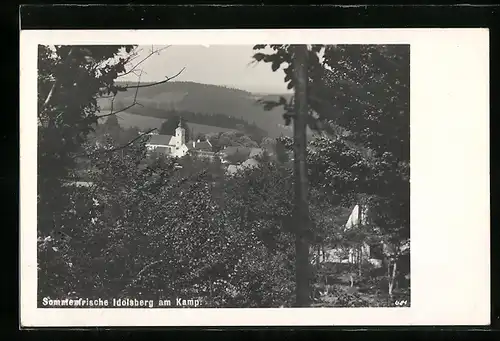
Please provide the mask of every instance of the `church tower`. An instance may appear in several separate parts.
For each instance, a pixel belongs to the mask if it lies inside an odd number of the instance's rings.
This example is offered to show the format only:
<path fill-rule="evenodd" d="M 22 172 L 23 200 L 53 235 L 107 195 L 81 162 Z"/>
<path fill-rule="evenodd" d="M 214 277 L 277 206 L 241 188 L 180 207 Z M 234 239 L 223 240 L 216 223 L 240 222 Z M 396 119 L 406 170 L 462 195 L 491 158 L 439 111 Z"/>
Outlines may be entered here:
<path fill-rule="evenodd" d="M 180 117 L 178 126 L 175 131 L 176 145 L 177 148 L 179 148 L 183 145 L 185 144 L 185 130 L 182 126 L 182 122 Z"/>

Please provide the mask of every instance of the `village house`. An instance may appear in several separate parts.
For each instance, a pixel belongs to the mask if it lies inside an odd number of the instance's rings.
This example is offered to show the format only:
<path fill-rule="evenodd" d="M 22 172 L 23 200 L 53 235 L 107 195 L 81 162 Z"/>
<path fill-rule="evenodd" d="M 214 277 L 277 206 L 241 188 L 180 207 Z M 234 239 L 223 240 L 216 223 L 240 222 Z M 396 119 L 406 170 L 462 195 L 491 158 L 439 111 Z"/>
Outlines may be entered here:
<path fill-rule="evenodd" d="M 221 150 L 219 154 L 222 160 L 222 163 L 227 164 L 226 173 L 228 175 L 234 175 L 241 170 L 253 168 L 258 167 L 260 163 L 262 157 L 266 154 L 271 158 L 275 157 L 273 151 L 266 148 L 254 148 L 238 146 L 230 146 Z"/>
<path fill-rule="evenodd" d="M 377 242 L 373 243 L 363 242 L 361 245 L 348 247 L 347 249 L 336 247 L 327 249 L 321 258 L 322 262 L 357 264 L 368 263 L 376 267 L 381 267 L 384 259 L 387 255 L 395 253 L 397 251 L 395 246 L 382 242 Z M 344 231 L 348 231 L 356 227 L 370 227 L 373 232 L 377 232 L 378 227 L 374 226 L 369 223 L 370 213 L 371 215 L 370 208 L 366 205 L 356 204 L 353 209 L 344 227 Z M 405 253 L 409 251 L 409 240 L 396 248 L 399 248 L 399 253 Z"/>
<path fill-rule="evenodd" d="M 201 157 L 206 157 L 212 159 L 215 157 L 215 153 L 213 151 L 213 147 L 211 143 L 207 140 L 208 141 L 202 141 L 198 140 L 196 141 L 191 141 L 186 144 L 186 145 L 188 149 L 188 153 Z"/>
<path fill-rule="evenodd" d="M 224 161 L 223 163 L 228 163 L 228 159 L 232 157 L 237 155 L 242 161 L 238 163 L 244 162 L 246 160 L 253 159 L 257 159 L 261 157 L 266 153 L 268 156 L 273 157 L 275 152 L 267 148 L 260 148 L 237 146 L 228 146 L 221 150 L 219 153 L 221 157 Z"/>
<path fill-rule="evenodd" d="M 233 175 L 237 173 L 238 173 L 238 171 L 246 169 L 250 169 L 258 166 L 259 162 L 255 159 L 254 158 L 250 158 L 245 161 L 239 165 L 229 165 L 226 170 L 226 174 L 229 175 Z"/>
<path fill-rule="evenodd" d="M 323 262 L 345 263 L 356 264 L 369 262 L 377 267 L 381 265 L 381 259 L 383 258 L 381 249 L 382 245 L 364 243 L 362 245 L 350 247 L 346 249 L 337 247 L 326 249 L 322 257 Z M 367 206 L 362 207 L 358 203 L 353 209 L 344 227 L 344 231 L 350 230 L 358 226 L 366 226 L 368 222 L 369 211 Z"/>

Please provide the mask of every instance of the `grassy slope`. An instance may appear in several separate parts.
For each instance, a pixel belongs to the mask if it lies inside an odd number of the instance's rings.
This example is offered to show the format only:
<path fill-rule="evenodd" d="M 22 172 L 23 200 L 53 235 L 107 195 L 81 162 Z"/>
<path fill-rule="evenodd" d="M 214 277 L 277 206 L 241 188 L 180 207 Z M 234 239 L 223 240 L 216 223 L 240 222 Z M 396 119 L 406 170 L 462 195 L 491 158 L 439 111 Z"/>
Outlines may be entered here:
<path fill-rule="evenodd" d="M 155 128 L 160 128 L 165 119 L 158 118 L 138 115 L 125 112 L 120 112 L 122 113 L 117 114 L 118 121 L 121 127 L 125 128 L 136 127 L 143 131 Z M 194 134 L 201 133 L 203 134 L 215 132 L 221 132 L 230 131 L 231 129 L 192 123 L 188 123 L 189 128 L 193 131 Z M 105 119 L 102 119 L 100 123 L 104 123 Z M 102 111 L 101 115 L 102 114 L 106 114 L 106 111 Z"/>

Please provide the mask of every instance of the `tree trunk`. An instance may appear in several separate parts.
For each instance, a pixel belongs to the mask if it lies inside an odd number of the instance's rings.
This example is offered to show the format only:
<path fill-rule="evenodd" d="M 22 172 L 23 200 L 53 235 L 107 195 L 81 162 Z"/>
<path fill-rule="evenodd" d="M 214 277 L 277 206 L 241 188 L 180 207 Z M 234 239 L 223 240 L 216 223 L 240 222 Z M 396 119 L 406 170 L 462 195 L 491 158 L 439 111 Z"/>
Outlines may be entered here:
<path fill-rule="evenodd" d="M 321 246 L 322 245 L 318 244 L 317 249 L 317 253 L 316 268 L 319 269 L 321 262 Z"/>
<path fill-rule="evenodd" d="M 362 251 L 362 246 L 360 246 L 358 252 L 358 276 L 361 277 L 362 275 L 362 256 L 363 258 Z"/>
<path fill-rule="evenodd" d="M 295 79 L 295 106 L 294 129 L 294 164 L 295 192 L 294 205 L 296 217 L 295 239 L 296 259 L 296 307 L 305 307 L 309 306 L 310 280 L 308 256 L 309 258 L 309 249 L 307 237 L 309 229 L 308 186 L 306 152 L 306 132 L 308 112 L 307 93 L 308 76 L 307 69 L 308 49 L 306 45 L 294 45 L 293 64 Z"/>

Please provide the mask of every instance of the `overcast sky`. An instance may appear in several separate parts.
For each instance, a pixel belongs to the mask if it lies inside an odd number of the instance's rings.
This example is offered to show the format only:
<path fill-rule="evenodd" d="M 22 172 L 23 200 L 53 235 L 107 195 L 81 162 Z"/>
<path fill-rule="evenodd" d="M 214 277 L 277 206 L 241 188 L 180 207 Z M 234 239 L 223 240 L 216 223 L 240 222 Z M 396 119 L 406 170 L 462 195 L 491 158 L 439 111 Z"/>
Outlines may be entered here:
<path fill-rule="evenodd" d="M 201 83 L 229 86 L 253 92 L 281 93 L 288 92 L 284 80 L 284 74 L 282 70 L 272 72 L 270 65 L 262 63 L 250 65 L 253 53 L 252 45 L 233 45 L 189 46 L 175 45 L 161 51 L 160 55 L 154 55 L 145 61 L 140 67 L 144 71 L 142 81 L 158 81 L 175 74 L 185 66 L 185 71 L 175 79 L 179 81 L 191 81 Z M 140 60 L 151 51 L 151 46 L 139 46 L 142 51 L 136 61 Z M 136 80 L 137 76 L 127 77 L 122 80 Z M 154 46 L 155 50 L 162 46 Z"/>

